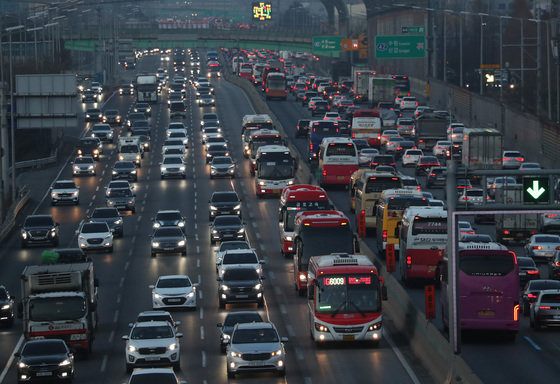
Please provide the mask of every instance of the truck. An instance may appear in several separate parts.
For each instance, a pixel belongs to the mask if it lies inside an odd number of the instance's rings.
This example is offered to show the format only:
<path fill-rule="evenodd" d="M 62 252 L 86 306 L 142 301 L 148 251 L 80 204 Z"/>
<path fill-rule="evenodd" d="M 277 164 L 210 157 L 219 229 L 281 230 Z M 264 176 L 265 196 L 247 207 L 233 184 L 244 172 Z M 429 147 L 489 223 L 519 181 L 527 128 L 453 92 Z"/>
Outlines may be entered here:
<path fill-rule="evenodd" d="M 156 74 L 139 74 L 136 78 L 136 102 L 142 102 L 157 103 L 158 99 L 158 82 Z"/>
<path fill-rule="evenodd" d="M 374 108 L 378 102 L 382 102 L 384 101 L 393 103 L 395 98 L 395 79 L 390 75 L 376 75 L 374 76 L 370 76 L 368 80 L 368 101 L 371 108 Z"/>
<path fill-rule="evenodd" d="M 440 140 L 447 140 L 447 131 L 448 121 L 444 117 L 431 113 L 425 113 L 417 116 L 415 125 L 416 131 L 416 144 L 419 149 L 430 149 Z"/>
<path fill-rule="evenodd" d="M 503 143 L 503 134 L 495 129 L 485 128 L 465 128 L 463 132 L 461 163 L 464 167 L 470 170 L 497 170 L 502 169 Z"/>
<path fill-rule="evenodd" d="M 510 213 L 495 215 L 496 242 L 503 244 L 510 242 L 517 241 L 525 242 L 530 236 L 538 231 L 538 214 L 534 213 Z M 505 184 L 496 189 L 495 199 L 496 203 L 521 205 L 523 202 L 523 184 Z"/>
<path fill-rule="evenodd" d="M 363 68 L 353 68 L 353 95 L 355 103 L 359 103 L 364 102 L 368 100 L 368 92 L 369 80 L 370 76 L 376 75 L 375 71 Z"/>
<path fill-rule="evenodd" d="M 47 339 L 52 338 L 63 339 L 70 349 L 82 352 L 87 356 L 91 352 L 98 320 L 98 314 L 97 310 L 98 298 L 97 292 L 98 282 L 94 275 L 93 261 L 86 259 L 81 262 L 48 264 L 26 266 L 21 275 L 21 304 L 20 308 L 23 321 L 23 334 L 26 339 Z"/>
<path fill-rule="evenodd" d="M 128 137 L 119 137 L 118 144 L 118 161 L 131 161 L 135 163 L 139 168 L 141 165 L 141 161 L 142 153 L 139 138 L 138 136 L 132 136 Z"/>

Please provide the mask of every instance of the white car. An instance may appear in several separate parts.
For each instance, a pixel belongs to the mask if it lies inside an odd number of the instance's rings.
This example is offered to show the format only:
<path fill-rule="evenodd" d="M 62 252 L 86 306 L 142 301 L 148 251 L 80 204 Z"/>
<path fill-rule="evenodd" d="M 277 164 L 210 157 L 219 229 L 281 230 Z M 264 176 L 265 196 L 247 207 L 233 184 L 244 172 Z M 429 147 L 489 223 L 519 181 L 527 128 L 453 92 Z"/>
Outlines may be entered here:
<path fill-rule="evenodd" d="M 51 203 L 53 206 L 61 202 L 70 202 L 76 205 L 80 204 L 79 203 L 79 186 L 77 186 L 73 180 L 56 180 L 50 188 Z"/>
<path fill-rule="evenodd" d="M 418 105 L 418 101 L 417 101 L 416 97 L 410 96 L 407 96 L 403 97 L 400 103 L 400 108 L 401 110 L 405 110 L 416 109 Z"/>
<path fill-rule="evenodd" d="M 252 249 L 247 241 L 226 241 L 220 243 L 220 246 L 216 252 L 216 270 L 221 263 L 224 255 L 226 251 L 233 250 L 247 250 Z"/>
<path fill-rule="evenodd" d="M 390 139 L 392 137 L 400 137 L 400 135 L 397 130 L 384 130 L 381 135 L 380 140 L 380 146 L 384 146 Z"/>
<path fill-rule="evenodd" d="M 187 381 L 179 381 L 173 370 L 169 368 L 147 368 L 145 369 L 134 370 L 131 375 L 127 384 L 138 384 L 153 383 L 151 382 L 162 384 L 166 383 L 173 384 L 187 384 Z"/>
<path fill-rule="evenodd" d="M 112 252 L 113 250 L 113 233 L 106 222 L 90 222 L 82 221 L 79 228 L 76 232 L 78 236 L 78 245 L 81 250 L 95 250 L 100 249 Z"/>
<path fill-rule="evenodd" d="M 340 114 L 339 116 L 338 112 L 326 112 L 323 118 L 323 120 L 330 120 L 337 121 L 341 119 Z"/>
<path fill-rule="evenodd" d="M 152 306 L 154 310 L 164 308 L 183 308 L 196 309 L 197 305 L 196 289 L 198 284 L 192 282 L 188 276 L 184 275 L 167 275 L 165 276 L 160 276 L 155 285 L 150 285 L 149 288 L 152 289 Z"/>
<path fill-rule="evenodd" d="M 447 155 L 447 151 L 452 144 L 451 141 L 445 140 L 441 140 L 437 141 L 432 150 L 432 154 L 435 156 L 440 157 L 446 157 Z"/>
<path fill-rule="evenodd" d="M 184 335 L 176 332 L 174 327 L 168 321 L 152 321 L 146 322 L 134 323 L 129 335 L 122 336 L 122 339 L 126 341 L 125 350 L 125 355 L 126 369 L 127 373 L 131 373 L 134 368 L 142 366 L 149 367 L 162 366 L 166 367 L 171 366 L 176 370 L 180 370 L 180 346 L 179 339 Z M 148 353 L 149 359 L 146 358 Z"/>
<path fill-rule="evenodd" d="M 176 131 L 188 133 L 187 131 L 187 127 L 181 122 L 170 122 L 166 131 L 166 136 L 170 136 L 168 135 L 172 132 L 176 132 Z"/>
<path fill-rule="evenodd" d="M 235 177 L 236 167 L 235 163 L 230 156 L 214 156 L 210 164 L 210 178 L 212 179 L 215 177 L 223 176 L 233 178 Z"/>
<path fill-rule="evenodd" d="M 358 162 L 359 160 L 359 166 L 369 166 L 374 157 L 375 156 L 380 154 L 378 149 L 374 148 L 364 148 L 359 151 Z"/>
<path fill-rule="evenodd" d="M 520 165 L 519 170 L 526 171 L 538 170 L 542 169 L 540 164 L 536 162 L 524 162 Z"/>
<path fill-rule="evenodd" d="M 454 128 L 463 127 L 463 128 L 465 127 L 464 123 L 457 122 L 453 122 L 449 124 L 447 128 L 447 133 L 448 137 L 449 137 L 451 133 Z"/>
<path fill-rule="evenodd" d="M 183 140 L 179 139 L 166 139 L 163 144 L 162 148 L 162 152 L 165 152 L 166 149 L 175 148 L 185 148 L 185 146 Z"/>
<path fill-rule="evenodd" d="M 415 166 L 418 162 L 423 155 L 424 157 L 423 151 L 419 149 L 407 149 L 402 157 L 402 161 L 403 167 L 411 166 Z"/>
<path fill-rule="evenodd" d="M 162 180 L 167 177 L 171 177 L 176 176 L 180 177 L 184 179 L 186 178 L 186 169 L 185 165 L 183 161 L 180 157 L 172 156 L 174 157 L 164 157 L 160 165 L 160 171 Z"/>
<path fill-rule="evenodd" d="M 312 97 L 309 101 L 307 106 L 309 110 L 312 110 L 315 103 L 319 101 L 323 101 L 324 99 L 321 97 Z"/>
<path fill-rule="evenodd" d="M 106 142 L 113 142 L 114 138 L 114 132 L 112 127 L 108 124 L 95 124 L 92 128 L 91 133 L 91 137 L 96 137 L 100 139 L 101 141 Z"/>
<path fill-rule="evenodd" d="M 204 144 L 209 137 L 222 137 L 223 135 L 221 131 L 221 128 L 217 127 L 207 127 L 202 130 L 202 144 Z"/>
<path fill-rule="evenodd" d="M 109 182 L 105 188 L 105 191 L 106 197 L 110 195 L 112 190 L 117 189 L 129 188 L 132 192 L 134 190 L 134 186 L 127 180 L 114 180 Z"/>
<path fill-rule="evenodd" d="M 224 137 L 220 136 L 216 136 L 212 137 L 207 137 L 205 141 L 205 150 L 208 150 L 209 146 L 215 144 L 222 144 L 227 147 L 227 141 Z"/>
<path fill-rule="evenodd" d="M 229 250 L 224 252 L 220 264 L 217 264 L 217 272 L 219 277 L 222 277 L 225 269 L 232 267 L 251 267 L 255 269 L 259 275 L 262 275 L 262 265 L 265 263 L 264 260 L 259 260 L 257 253 L 254 249 L 237 249 L 233 250 Z"/>
<path fill-rule="evenodd" d="M 74 176 L 83 175 L 96 175 L 96 165 L 94 159 L 90 156 L 81 156 L 76 158 L 72 163 L 72 170 Z"/>
<path fill-rule="evenodd" d="M 186 148 L 188 148 L 188 144 L 189 140 L 187 134 L 184 132 L 171 132 L 169 136 L 168 135 L 168 140 L 181 140 Z"/>

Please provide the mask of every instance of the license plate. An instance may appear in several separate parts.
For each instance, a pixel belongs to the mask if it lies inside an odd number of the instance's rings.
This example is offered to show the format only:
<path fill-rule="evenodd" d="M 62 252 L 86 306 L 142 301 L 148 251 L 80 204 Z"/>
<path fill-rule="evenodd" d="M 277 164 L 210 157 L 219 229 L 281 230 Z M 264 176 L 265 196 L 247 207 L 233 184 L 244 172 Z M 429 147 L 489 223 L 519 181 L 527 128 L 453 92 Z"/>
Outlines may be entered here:
<path fill-rule="evenodd" d="M 516 236 L 517 238 L 521 238 L 524 237 L 523 233 L 517 233 Z"/>
<path fill-rule="evenodd" d="M 49 371 L 47 372 L 38 372 L 37 371 L 36 376 L 46 377 L 47 376 L 52 376 L 53 374 L 53 373 Z"/>
<path fill-rule="evenodd" d="M 233 238 L 233 235 L 229 234 L 227 234 L 222 236 L 225 238 Z"/>
<path fill-rule="evenodd" d="M 166 251 L 171 251 L 175 249 L 171 247 L 167 247 L 163 249 Z"/>
<path fill-rule="evenodd" d="M 354 335 L 343 335 L 343 341 L 354 341 L 355 337 Z"/>
<path fill-rule="evenodd" d="M 344 176 L 337 176 L 337 179 L 340 180 L 344 180 Z"/>
<path fill-rule="evenodd" d="M 148 361 L 159 361 L 160 359 L 160 357 L 146 357 L 145 360 Z"/>
<path fill-rule="evenodd" d="M 495 312 L 490 310 L 482 310 L 484 311 L 479 311 L 478 314 L 480 316 L 494 316 Z"/>
<path fill-rule="evenodd" d="M 167 302 L 179 302 L 182 300 L 178 298 L 171 298 L 167 300 L 169 301 Z"/>
<path fill-rule="evenodd" d="M 119 205 L 118 204 L 117 209 L 124 209 L 127 207 L 124 205 Z"/>
<path fill-rule="evenodd" d="M 560 315 L 555 315 L 554 314 L 553 319 L 560 319 Z"/>
<path fill-rule="evenodd" d="M 236 295 L 236 298 L 240 299 L 244 298 L 248 298 L 248 295 Z"/>
<path fill-rule="evenodd" d="M 254 361 L 250 361 L 249 364 L 251 366 L 263 366 L 265 362 L 264 360 L 256 360 Z"/>

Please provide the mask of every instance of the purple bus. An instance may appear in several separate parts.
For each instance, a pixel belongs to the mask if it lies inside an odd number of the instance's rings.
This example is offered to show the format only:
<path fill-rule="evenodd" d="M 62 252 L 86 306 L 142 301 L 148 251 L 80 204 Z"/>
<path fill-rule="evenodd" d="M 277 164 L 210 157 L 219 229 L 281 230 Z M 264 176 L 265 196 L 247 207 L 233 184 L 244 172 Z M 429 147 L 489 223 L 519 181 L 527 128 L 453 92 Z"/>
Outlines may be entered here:
<path fill-rule="evenodd" d="M 519 329 L 519 279 L 517 258 L 514 252 L 508 250 L 503 245 L 495 243 L 460 243 L 458 252 L 459 262 L 460 325 L 462 330 L 494 330 L 511 331 L 514 336 Z M 449 327 L 448 288 L 447 257 L 445 257 L 442 264 L 441 273 L 441 301 L 444 326 Z"/>

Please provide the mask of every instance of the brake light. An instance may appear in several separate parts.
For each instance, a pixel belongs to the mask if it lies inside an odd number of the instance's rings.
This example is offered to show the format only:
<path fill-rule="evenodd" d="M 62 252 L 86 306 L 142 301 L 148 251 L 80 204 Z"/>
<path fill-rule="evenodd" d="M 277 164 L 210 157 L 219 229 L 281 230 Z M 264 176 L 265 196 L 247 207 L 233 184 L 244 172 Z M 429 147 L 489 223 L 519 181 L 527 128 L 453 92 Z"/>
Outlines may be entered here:
<path fill-rule="evenodd" d="M 532 249 L 537 250 L 542 250 L 542 246 L 538 245 L 534 246 L 533 245 Z"/>
<path fill-rule="evenodd" d="M 411 156 L 409 155 L 405 155 L 405 158 L 409 158 Z"/>
<path fill-rule="evenodd" d="M 539 271 L 537 270 L 530 270 L 526 272 L 531 275 L 535 275 L 539 274 Z"/>
<path fill-rule="evenodd" d="M 560 246 L 558 246 L 557 245 L 556 250 L 560 250 Z"/>
<path fill-rule="evenodd" d="M 540 306 L 540 309 L 548 309 L 548 310 L 552 308 L 549 306 Z"/>
<path fill-rule="evenodd" d="M 387 241 L 387 230 L 383 230 L 382 236 L 383 240 L 383 241 Z"/>
<path fill-rule="evenodd" d="M 524 158 L 515 158 L 516 161 L 523 162 L 524 160 Z"/>
<path fill-rule="evenodd" d="M 410 268 L 412 263 L 411 256 L 407 256 L 406 261 L 408 269 L 409 268 Z"/>
<path fill-rule="evenodd" d="M 507 235 L 511 234 L 510 233 L 510 231 L 508 230 L 504 230 L 504 234 Z"/>
<path fill-rule="evenodd" d="M 532 293 L 529 293 L 527 296 L 529 298 L 534 299 L 538 298 L 536 297 L 538 296 Z"/>
<path fill-rule="evenodd" d="M 430 173 L 430 176 L 436 176 L 436 174 L 434 173 Z"/>
<path fill-rule="evenodd" d="M 558 216 L 558 214 L 546 214 L 545 217 L 548 218 L 553 218 Z"/>
<path fill-rule="evenodd" d="M 507 158 L 505 157 L 504 156 L 503 161 L 507 161 L 511 160 L 511 158 Z"/>
<path fill-rule="evenodd" d="M 520 308 L 519 304 L 515 304 L 513 308 L 513 319 L 514 321 L 518 321 L 519 312 Z"/>

